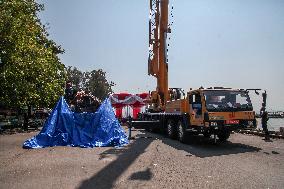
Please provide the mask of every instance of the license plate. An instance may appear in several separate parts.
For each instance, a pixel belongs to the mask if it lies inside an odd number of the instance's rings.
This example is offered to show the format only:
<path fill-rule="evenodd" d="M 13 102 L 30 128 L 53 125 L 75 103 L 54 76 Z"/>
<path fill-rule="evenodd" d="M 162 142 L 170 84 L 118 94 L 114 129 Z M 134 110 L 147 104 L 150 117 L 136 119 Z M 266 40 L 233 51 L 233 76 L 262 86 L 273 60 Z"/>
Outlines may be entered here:
<path fill-rule="evenodd" d="M 239 120 L 226 120 L 225 123 L 228 124 L 239 124 Z"/>

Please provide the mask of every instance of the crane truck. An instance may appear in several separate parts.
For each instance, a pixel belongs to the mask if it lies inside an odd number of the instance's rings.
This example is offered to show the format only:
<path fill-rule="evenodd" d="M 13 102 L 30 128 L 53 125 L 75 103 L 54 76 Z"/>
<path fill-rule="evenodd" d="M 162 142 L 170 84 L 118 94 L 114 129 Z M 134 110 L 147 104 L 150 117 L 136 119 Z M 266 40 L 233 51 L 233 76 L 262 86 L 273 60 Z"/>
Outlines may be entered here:
<path fill-rule="evenodd" d="M 167 36 L 171 31 L 168 19 L 169 6 L 169 0 L 150 0 L 149 38 L 148 75 L 154 76 L 157 81 L 157 85 L 156 90 L 151 92 L 150 99 L 146 111 L 140 115 L 140 120 L 133 120 L 130 124 L 135 128 L 143 128 L 150 131 L 159 130 L 165 132 L 171 139 L 177 139 L 182 142 L 186 141 L 189 132 L 197 134 L 202 134 L 206 137 L 214 136 L 216 142 L 216 135 L 220 141 L 225 141 L 229 138 L 231 131 L 250 126 L 256 127 L 255 113 L 247 90 L 241 89 L 234 89 L 221 87 L 201 88 L 195 90 L 191 90 L 185 93 L 181 88 L 168 88 L 168 61 L 167 54 L 168 50 L 167 40 Z"/>

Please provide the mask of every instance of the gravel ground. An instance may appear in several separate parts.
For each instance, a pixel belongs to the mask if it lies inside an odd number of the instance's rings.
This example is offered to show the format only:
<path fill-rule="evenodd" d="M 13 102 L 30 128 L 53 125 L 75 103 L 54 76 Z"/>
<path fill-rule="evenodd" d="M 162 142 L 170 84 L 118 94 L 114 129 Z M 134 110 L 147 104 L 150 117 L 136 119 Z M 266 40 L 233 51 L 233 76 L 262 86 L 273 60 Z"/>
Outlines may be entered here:
<path fill-rule="evenodd" d="M 55 147 L 30 150 L 22 149 L 22 143 L 29 138 L 37 133 L 21 133 L 10 135 L 0 135 L 0 188 L 80 188 L 193 188 L 275 188 L 284 189 L 284 140 L 280 139 L 265 143 L 260 137 L 240 134 L 233 134 L 227 143 L 220 143 L 214 144 L 213 140 L 194 135 L 185 145 L 160 135 L 137 130 L 133 132 L 135 138 L 128 146 L 121 148 L 93 148 Z"/>

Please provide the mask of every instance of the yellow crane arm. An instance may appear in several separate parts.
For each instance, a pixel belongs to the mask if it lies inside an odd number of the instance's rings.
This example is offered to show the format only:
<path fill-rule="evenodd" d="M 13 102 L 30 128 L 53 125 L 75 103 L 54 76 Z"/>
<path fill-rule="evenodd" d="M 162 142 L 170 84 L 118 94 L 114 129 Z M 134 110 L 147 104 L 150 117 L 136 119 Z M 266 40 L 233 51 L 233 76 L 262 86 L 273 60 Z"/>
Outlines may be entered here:
<path fill-rule="evenodd" d="M 169 32 L 168 21 L 168 8 L 169 0 L 150 0 L 150 9 L 149 32 L 149 43 L 150 53 L 148 63 L 148 75 L 151 75 L 157 78 L 157 87 L 156 91 L 158 94 L 161 101 L 161 106 L 165 106 L 166 103 L 169 97 L 168 92 L 168 74 L 167 51 L 167 33 Z"/>

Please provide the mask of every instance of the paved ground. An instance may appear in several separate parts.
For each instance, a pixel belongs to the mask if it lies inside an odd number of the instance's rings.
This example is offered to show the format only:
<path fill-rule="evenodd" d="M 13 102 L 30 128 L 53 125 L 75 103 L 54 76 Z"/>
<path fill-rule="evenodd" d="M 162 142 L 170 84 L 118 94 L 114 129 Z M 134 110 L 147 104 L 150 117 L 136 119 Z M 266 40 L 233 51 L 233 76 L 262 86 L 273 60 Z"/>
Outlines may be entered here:
<path fill-rule="evenodd" d="M 104 188 L 258 188 L 275 188 L 284 189 L 284 139 L 274 140 L 271 142 L 264 142 L 260 137 L 237 134 L 232 135 L 228 143 L 220 144 L 214 144 L 212 140 L 207 140 L 200 137 L 195 137 L 186 144 L 182 144 L 159 135 L 140 131 L 134 131 L 135 137 L 127 147 L 121 148 L 101 148 L 87 149 L 67 147 L 59 147 L 31 150 L 26 150 L 21 148 L 23 141 L 37 133 L 34 132 L 0 136 L 0 188 Z"/>

